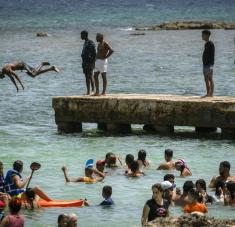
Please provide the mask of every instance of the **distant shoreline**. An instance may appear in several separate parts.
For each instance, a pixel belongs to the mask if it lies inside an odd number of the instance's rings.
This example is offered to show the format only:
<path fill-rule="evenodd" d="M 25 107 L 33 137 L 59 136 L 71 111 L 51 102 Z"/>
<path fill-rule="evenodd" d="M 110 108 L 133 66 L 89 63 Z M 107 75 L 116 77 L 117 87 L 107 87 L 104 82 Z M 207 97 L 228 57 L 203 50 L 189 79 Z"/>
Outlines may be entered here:
<path fill-rule="evenodd" d="M 235 30 L 235 23 L 217 22 L 199 21 L 175 21 L 177 22 L 162 23 L 158 25 L 149 26 L 145 27 L 136 27 L 135 30 L 138 31 L 151 31 L 170 30 L 185 30 L 204 29 L 220 29 L 231 30 Z"/>

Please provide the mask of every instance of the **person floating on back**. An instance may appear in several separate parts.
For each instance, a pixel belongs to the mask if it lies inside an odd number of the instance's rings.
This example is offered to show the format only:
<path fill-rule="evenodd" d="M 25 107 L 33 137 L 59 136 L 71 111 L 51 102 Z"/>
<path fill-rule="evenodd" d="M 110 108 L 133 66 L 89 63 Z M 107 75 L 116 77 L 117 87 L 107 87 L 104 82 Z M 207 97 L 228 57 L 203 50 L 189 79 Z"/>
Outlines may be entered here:
<path fill-rule="evenodd" d="M 203 72 L 206 86 L 206 90 L 207 92 L 205 96 L 203 96 L 203 98 L 208 97 L 212 97 L 214 92 L 213 72 L 214 61 L 215 49 L 213 42 L 209 40 L 211 33 L 209 30 L 203 30 L 202 33 L 202 40 L 204 40 L 206 42 L 204 48 L 202 59 L 203 63 Z"/>
<path fill-rule="evenodd" d="M 103 39 L 103 34 L 99 33 L 97 33 L 96 38 L 97 42 L 99 43 L 97 49 L 97 53 L 95 65 L 94 74 L 96 91 L 94 95 L 97 96 L 99 95 L 99 74 L 101 74 L 103 81 L 103 90 L 101 94 L 101 95 L 105 95 L 106 93 L 107 83 L 107 79 L 106 77 L 108 60 L 107 60 L 113 53 L 114 52 L 110 45 Z"/>
<path fill-rule="evenodd" d="M 157 170 L 170 170 L 175 169 L 175 162 L 172 160 L 173 156 L 173 151 L 170 149 L 166 149 L 165 152 L 165 161 L 166 161 L 165 163 L 161 163 L 158 167 Z"/>
<path fill-rule="evenodd" d="M 48 68 L 44 69 L 41 69 L 45 66 L 47 66 L 51 64 L 48 62 L 42 62 L 41 64 L 34 68 L 28 65 L 24 62 L 18 62 L 13 64 L 8 64 L 4 65 L 2 69 L 0 71 L 0 78 L 2 79 L 6 76 L 8 76 L 11 80 L 12 82 L 15 86 L 18 92 L 19 89 L 17 85 L 16 80 L 19 82 L 23 89 L 24 89 L 24 87 L 20 79 L 16 73 L 14 72 L 20 70 L 22 71 L 25 71 L 27 75 L 33 78 L 41 74 L 51 71 L 59 72 L 59 70 L 56 66 L 52 66 Z"/>
<path fill-rule="evenodd" d="M 88 39 L 88 32 L 84 30 L 84 31 L 81 32 L 81 39 L 85 41 L 83 46 L 82 55 L 81 53 L 82 60 L 82 64 L 83 72 L 85 76 L 86 79 L 87 95 L 90 95 L 90 86 L 92 90 L 93 93 L 94 91 L 94 86 L 93 71 L 95 63 L 96 55 L 96 50 L 95 45 L 93 41 Z"/>
<path fill-rule="evenodd" d="M 68 171 L 66 166 L 64 166 L 62 167 L 62 171 L 63 171 L 66 182 L 80 182 L 91 183 L 95 183 L 103 180 L 105 176 L 105 174 L 101 172 L 94 168 L 93 167 L 93 159 L 89 159 L 86 164 L 85 169 L 85 176 L 83 177 L 76 178 L 72 178 L 68 177 L 68 175 L 67 171 Z"/>

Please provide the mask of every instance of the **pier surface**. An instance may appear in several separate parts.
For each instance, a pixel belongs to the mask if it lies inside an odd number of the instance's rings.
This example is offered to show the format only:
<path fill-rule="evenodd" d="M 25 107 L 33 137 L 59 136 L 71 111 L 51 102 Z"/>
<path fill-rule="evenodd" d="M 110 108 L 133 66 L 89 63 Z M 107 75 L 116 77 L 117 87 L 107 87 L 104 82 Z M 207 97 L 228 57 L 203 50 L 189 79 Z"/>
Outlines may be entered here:
<path fill-rule="evenodd" d="M 126 132 L 131 130 L 131 124 L 144 124 L 144 130 L 154 130 L 158 132 L 174 132 L 174 126 L 194 126 L 197 132 L 207 132 L 216 131 L 217 128 L 221 128 L 222 134 L 235 134 L 235 97 L 227 97 L 221 96 L 210 98 L 202 98 L 198 96 L 184 96 L 168 95 L 146 94 L 113 94 L 104 96 L 75 96 L 57 97 L 53 98 L 53 107 L 55 111 L 55 121 L 58 127 L 58 131 L 69 133 L 82 131 L 82 123 L 97 123 L 99 129 L 114 131 Z"/>

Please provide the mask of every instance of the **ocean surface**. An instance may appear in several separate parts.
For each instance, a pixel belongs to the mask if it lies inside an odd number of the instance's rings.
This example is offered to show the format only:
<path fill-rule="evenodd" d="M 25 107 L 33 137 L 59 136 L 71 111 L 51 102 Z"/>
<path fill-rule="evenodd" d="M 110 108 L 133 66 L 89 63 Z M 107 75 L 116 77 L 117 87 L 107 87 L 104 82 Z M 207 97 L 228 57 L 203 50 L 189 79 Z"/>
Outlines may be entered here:
<path fill-rule="evenodd" d="M 90 39 L 94 40 L 97 32 L 103 33 L 115 52 L 109 61 L 108 72 L 108 93 L 157 93 L 187 95 L 205 95 L 205 87 L 202 74 L 201 57 L 204 45 L 200 30 L 147 32 L 142 36 L 131 36 L 136 26 L 148 26 L 160 23 L 181 20 L 202 20 L 235 22 L 235 0 L 214 1 L 170 0 L 159 1 L 149 0 L 118 0 L 109 1 L 75 0 L 36 0 L 0 1 L 0 65 L 22 60 L 33 66 L 46 60 L 60 68 L 60 73 L 48 73 L 33 79 L 22 72 L 18 73 L 25 87 L 17 93 L 14 86 L 8 78 L 0 80 L 0 160 L 5 164 L 5 173 L 16 159 L 24 160 L 24 178 L 30 174 L 29 164 L 35 160 L 43 165 L 34 175 L 30 186 L 38 185 L 54 199 L 74 199 L 87 198 L 94 206 L 82 208 L 60 209 L 48 209 L 28 212 L 24 212 L 26 217 L 26 227 L 56 226 L 58 214 L 74 212 L 78 215 L 79 226 L 140 226 L 141 213 L 146 200 L 151 199 L 151 185 L 161 181 L 166 171 L 156 171 L 157 166 L 163 161 L 165 148 L 174 149 L 174 158 L 185 158 L 193 174 L 189 179 L 194 181 L 203 177 L 208 184 L 212 176 L 218 174 L 219 161 L 229 160 L 232 166 L 231 174 L 235 175 L 235 140 L 222 140 L 210 138 L 202 138 L 194 136 L 192 128 L 178 128 L 175 136 L 164 136 L 145 134 L 139 125 L 134 126 L 134 133 L 127 135 L 118 135 L 106 134 L 96 130 L 96 124 L 85 124 L 83 134 L 58 134 L 51 102 L 54 96 L 69 95 L 80 95 L 85 93 L 85 82 L 81 67 L 81 54 L 83 42 L 79 38 L 82 29 L 88 29 Z M 111 172 L 102 183 L 92 184 L 66 184 L 61 169 L 62 165 L 67 165 L 70 176 L 76 177 L 83 176 L 85 163 L 88 158 L 103 159 L 106 153 L 111 151 L 125 159 L 125 154 L 132 153 L 137 157 L 138 149 L 145 149 L 152 165 L 145 171 L 146 176 L 136 179 L 129 179 L 123 176 L 124 169 Z M 216 50 L 214 73 L 215 87 L 215 95 L 235 96 L 235 30 L 213 30 L 211 38 L 215 44 Z M 116 205 L 108 210 L 97 206 L 102 200 L 101 190 L 104 185 L 111 185 L 113 189 L 113 199 Z M 235 208 L 214 205 L 209 207 L 209 215 L 221 218 L 235 218 Z M 169 212 L 174 216 L 182 215 L 182 208 L 172 207 Z M 175 171 L 177 186 L 181 187 L 185 180 Z M 50 36 L 42 38 L 35 37 L 37 32 L 46 32 Z M 189 135 L 181 134 L 185 130 L 189 131 Z"/>

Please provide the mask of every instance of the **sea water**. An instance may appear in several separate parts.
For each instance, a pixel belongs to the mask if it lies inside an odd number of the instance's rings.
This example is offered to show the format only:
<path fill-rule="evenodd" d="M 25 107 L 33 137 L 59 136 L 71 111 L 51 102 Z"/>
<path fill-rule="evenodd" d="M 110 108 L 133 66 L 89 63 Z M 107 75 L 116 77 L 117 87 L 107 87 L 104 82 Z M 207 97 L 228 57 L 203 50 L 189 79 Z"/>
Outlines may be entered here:
<path fill-rule="evenodd" d="M 54 96 L 71 95 L 80 95 L 86 93 L 84 76 L 81 67 L 81 54 L 83 42 L 79 37 L 82 29 L 88 29 L 90 39 L 95 40 L 95 34 L 101 31 L 115 51 L 108 64 L 108 93 L 156 93 L 186 95 L 205 95 L 205 87 L 202 74 L 201 57 L 204 45 L 200 30 L 147 32 L 142 36 L 132 36 L 135 26 L 146 26 L 168 21 L 189 20 L 235 21 L 235 4 L 233 0 L 219 1 L 193 1 L 189 0 L 157 1 L 130 1 L 118 0 L 110 1 L 104 0 L 68 1 L 64 0 L 40 1 L 27 0 L 17 1 L 0 1 L 0 61 L 1 65 L 22 60 L 33 66 L 45 60 L 60 67 L 61 73 L 51 72 L 33 79 L 22 72 L 18 73 L 26 89 L 17 93 L 14 86 L 8 78 L 0 80 L 0 160 L 4 163 L 5 172 L 10 169 L 14 160 L 21 159 L 24 163 L 23 177 L 30 175 L 29 164 L 34 161 L 40 162 L 42 166 L 34 175 L 30 185 L 38 185 L 54 199 L 74 199 L 87 198 L 94 206 L 82 208 L 69 208 L 44 209 L 37 211 L 24 212 L 26 219 L 26 226 L 56 226 L 58 214 L 74 212 L 78 215 L 80 226 L 139 226 L 143 207 L 146 201 L 151 198 L 151 185 L 162 180 L 167 171 L 156 171 L 157 166 L 163 161 L 165 148 L 171 148 L 174 152 L 174 158 L 184 158 L 194 175 L 187 179 L 195 181 L 200 178 L 204 178 L 208 184 L 212 176 L 218 174 L 219 161 L 228 160 L 232 165 L 231 174 L 235 175 L 235 144 L 233 140 L 219 140 L 212 137 L 206 138 L 194 136 L 192 128 L 176 128 L 175 136 L 163 136 L 147 134 L 142 131 L 142 125 L 136 125 L 131 135 L 113 135 L 98 131 L 95 124 L 84 124 L 84 131 L 79 134 L 58 134 L 51 102 Z M 92 184 L 66 184 L 61 169 L 62 165 L 67 165 L 69 175 L 75 177 L 83 176 L 86 159 L 103 159 L 106 153 L 111 151 L 120 156 L 123 162 L 126 154 L 130 153 L 137 157 L 138 149 L 145 149 L 151 164 L 145 171 L 146 176 L 136 179 L 130 179 L 123 176 L 124 169 L 111 172 L 102 183 Z M 211 38 L 216 48 L 214 75 L 216 96 L 226 95 L 235 96 L 235 62 L 235 30 L 213 30 Z M 96 206 L 102 201 L 101 190 L 104 185 L 111 185 L 113 189 L 113 199 L 117 205 L 109 209 Z M 209 215 L 221 218 L 234 218 L 235 208 L 214 205 L 209 207 Z M 177 216 L 183 213 L 181 208 L 173 206 L 170 210 L 171 215 Z M 186 179 L 179 178 L 179 173 L 175 172 L 177 186 L 181 187 Z M 42 38 L 36 37 L 36 32 L 46 32 L 50 36 Z M 189 134 L 182 134 L 187 129 Z"/>

